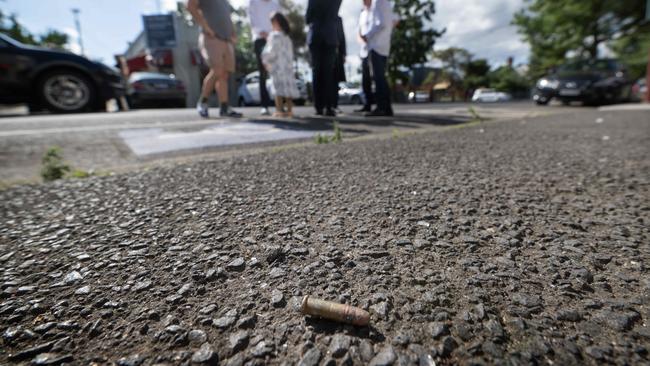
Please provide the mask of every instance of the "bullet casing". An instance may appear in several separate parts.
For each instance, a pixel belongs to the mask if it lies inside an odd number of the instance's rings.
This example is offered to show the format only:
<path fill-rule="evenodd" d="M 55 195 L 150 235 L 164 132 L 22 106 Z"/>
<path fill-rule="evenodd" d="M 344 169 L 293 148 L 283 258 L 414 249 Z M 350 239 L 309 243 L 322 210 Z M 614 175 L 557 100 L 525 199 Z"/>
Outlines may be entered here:
<path fill-rule="evenodd" d="M 306 315 L 316 316 L 336 321 L 360 326 L 364 326 L 368 325 L 370 316 L 368 312 L 362 309 L 348 305 L 313 298 L 307 295 L 303 298 L 301 306 L 301 312 Z"/>

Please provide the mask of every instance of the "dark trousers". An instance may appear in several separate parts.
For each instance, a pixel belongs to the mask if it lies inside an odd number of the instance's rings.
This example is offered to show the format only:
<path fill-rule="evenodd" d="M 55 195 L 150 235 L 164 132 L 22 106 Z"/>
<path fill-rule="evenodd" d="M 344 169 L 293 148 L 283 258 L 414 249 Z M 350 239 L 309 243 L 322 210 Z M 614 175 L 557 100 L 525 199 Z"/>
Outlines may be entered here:
<path fill-rule="evenodd" d="M 268 91 L 266 87 L 266 81 L 268 78 L 268 73 L 263 64 L 261 56 L 263 50 L 266 44 L 266 39 L 257 39 L 254 43 L 254 49 L 258 64 L 258 68 L 260 76 L 259 81 L 259 88 L 262 108 L 267 108 L 270 104 L 270 99 Z"/>
<path fill-rule="evenodd" d="M 327 44 L 321 41 L 314 41 L 309 45 L 312 61 L 313 89 L 314 99 L 314 105 L 317 112 L 323 112 L 323 109 L 334 109 L 334 104 L 332 92 L 335 82 L 333 73 L 336 54 L 336 46 Z"/>
<path fill-rule="evenodd" d="M 366 109 L 370 109 L 374 103 L 374 97 L 372 87 L 373 79 L 372 81 L 371 70 L 370 54 L 366 57 L 361 59 L 362 75 L 362 90 L 364 94 L 365 98 L 365 102 L 364 106 Z"/>
<path fill-rule="evenodd" d="M 392 112 L 392 108 L 390 98 L 390 92 L 388 83 L 385 75 L 386 71 L 387 57 L 383 56 L 372 50 L 370 55 L 372 66 L 372 71 L 376 89 L 376 95 L 377 109 L 386 112 Z"/>

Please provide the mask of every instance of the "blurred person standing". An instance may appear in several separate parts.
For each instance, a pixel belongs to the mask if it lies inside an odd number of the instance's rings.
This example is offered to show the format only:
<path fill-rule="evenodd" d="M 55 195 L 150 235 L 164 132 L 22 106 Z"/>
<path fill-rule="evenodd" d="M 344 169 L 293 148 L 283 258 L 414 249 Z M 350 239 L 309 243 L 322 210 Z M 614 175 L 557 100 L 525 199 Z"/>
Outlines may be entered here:
<path fill-rule="evenodd" d="M 317 115 L 335 116 L 334 103 L 332 96 L 332 92 L 334 80 L 333 75 L 336 58 L 336 52 L 338 45 L 338 14 L 342 0 L 309 0 L 306 13 L 306 23 L 309 27 L 309 31 L 307 37 L 307 42 L 309 46 L 312 62 L 313 88 L 315 110 Z"/>
<path fill-rule="evenodd" d="M 397 21 L 396 16 L 389 1 L 387 0 L 372 0 L 372 2 L 366 18 L 364 24 L 360 24 L 360 38 L 367 45 L 368 53 L 372 70 L 372 76 L 375 83 L 376 92 L 375 96 L 377 107 L 375 110 L 366 113 L 365 116 L 372 117 L 389 116 L 393 115 L 389 86 L 386 77 L 386 69 L 390 48 L 392 31 Z"/>
<path fill-rule="evenodd" d="M 254 41 L 254 49 L 258 65 L 259 75 L 259 85 L 260 97 L 262 108 L 261 114 L 264 116 L 270 115 L 269 109 L 270 101 L 268 90 L 266 86 L 266 82 L 268 78 L 268 74 L 263 64 L 261 55 L 267 43 L 267 38 L 272 31 L 271 16 L 276 13 L 280 12 L 280 6 L 276 0 L 249 0 L 248 14 Z"/>
<path fill-rule="evenodd" d="M 371 112 L 374 101 L 370 60 L 367 42 L 362 38 L 362 34 L 367 33 L 370 27 L 369 23 L 371 10 L 372 0 L 363 0 L 364 6 L 360 14 L 359 19 L 358 39 L 360 44 L 360 51 L 359 55 L 361 59 L 362 77 L 362 88 L 365 98 L 364 107 L 354 111 L 360 113 L 367 112 Z"/>
<path fill-rule="evenodd" d="M 289 36 L 291 29 L 286 17 L 279 12 L 275 12 L 270 19 L 274 30 L 269 34 L 268 41 L 261 55 L 264 65 L 271 75 L 275 92 L 275 117 L 293 117 L 293 99 L 300 96 L 297 86 L 293 68 L 294 57 L 293 52 L 293 44 Z"/>
<path fill-rule="evenodd" d="M 201 28 L 201 33 L 198 41 L 202 56 L 208 63 L 210 70 L 203 82 L 201 97 L 197 105 L 197 111 L 202 118 L 209 118 L 208 99 L 214 89 L 217 93 L 220 103 L 220 117 L 241 117 L 242 115 L 231 109 L 228 102 L 228 85 L 229 75 L 235 71 L 235 58 L 234 47 L 237 37 L 231 17 L 232 7 L 227 0 L 188 0 L 187 8 L 194 20 Z"/>

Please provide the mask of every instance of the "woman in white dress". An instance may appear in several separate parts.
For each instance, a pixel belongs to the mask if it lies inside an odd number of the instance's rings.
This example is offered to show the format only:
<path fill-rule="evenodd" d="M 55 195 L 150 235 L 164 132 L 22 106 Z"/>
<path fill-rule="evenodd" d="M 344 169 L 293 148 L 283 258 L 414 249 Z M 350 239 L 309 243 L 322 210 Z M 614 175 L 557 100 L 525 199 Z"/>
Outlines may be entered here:
<path fill-rule="evenodd" d="M 275 99 L 276 111 L 274 116 L 279 117 L 293 117 L 292 109 L 293 105 L 292 99 L 300 97 L 293 71 L 293 45 L 291 40 L 288 35 L 290 31 L 290 27 L 286 18 L 281 13 L 277 12 L 272 15 L 271 20 L 273 30 L 269 35 L 267 43 L 262 53 L 262 60 L 272 79 L 275 92 Z"/>

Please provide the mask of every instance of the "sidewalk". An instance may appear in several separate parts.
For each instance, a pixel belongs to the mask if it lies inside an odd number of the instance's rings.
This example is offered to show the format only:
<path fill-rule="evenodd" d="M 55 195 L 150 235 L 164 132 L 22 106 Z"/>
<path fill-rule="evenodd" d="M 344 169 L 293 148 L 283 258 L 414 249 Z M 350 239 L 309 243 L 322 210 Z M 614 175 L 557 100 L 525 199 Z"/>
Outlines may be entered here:
<path fill-rule="evenodd" d="M 577 113 L 450 128 L 443 131 L 337 144 L 299 147 L 217 161 L 196 162 L 109 177 L 60 182 L 36 187 L 22 186 L 0 193 L 0 271 L 4 274 L 0 310 L 6 351 L 0 354 L 0 364 L 28 362 L 44 352 L 81 364 L 114 362 L 121 365 L 190 363 L 239 365 L 244 364 L 427 364 L 642 364 L 648 362 L 650 287 L 646 267 L 650 260 L 648 197 L 650 193 L 649 129 L 645 112 L 608 113 L 581 109 Z M 303 316 L 296 310 L 304 294 L 363 307 L 371 313 L 371 327 L 358 328 Z"/>

